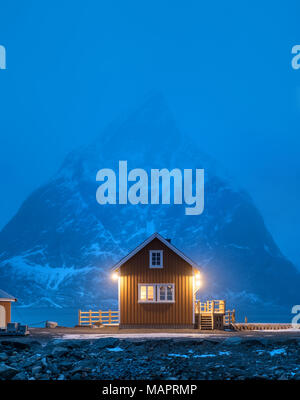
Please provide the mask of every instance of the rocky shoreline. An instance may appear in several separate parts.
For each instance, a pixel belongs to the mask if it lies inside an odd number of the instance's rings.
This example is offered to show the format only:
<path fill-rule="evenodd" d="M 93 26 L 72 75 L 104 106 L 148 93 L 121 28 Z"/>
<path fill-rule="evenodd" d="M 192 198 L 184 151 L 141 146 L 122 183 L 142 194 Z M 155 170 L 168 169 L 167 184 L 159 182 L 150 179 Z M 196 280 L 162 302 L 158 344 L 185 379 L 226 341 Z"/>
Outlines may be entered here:
<path fill-rule="evenodd" d="M 251 379 L 284 380 L 300 380 L 300 339 L 294 338 L 271 340 L 267 338 L 249 339 L 234 336 L 223 340 L 205 339 L 151 339 L 143 340 L 121 339 L 111 337 L 91 340 L 80 340 L 52 339 L 44 343 L 34 340 L 25 341 L 1 340 L 0 345 L 0 380 L 87 380 L 102 379 L 156 379 L 241 380 Z"/>

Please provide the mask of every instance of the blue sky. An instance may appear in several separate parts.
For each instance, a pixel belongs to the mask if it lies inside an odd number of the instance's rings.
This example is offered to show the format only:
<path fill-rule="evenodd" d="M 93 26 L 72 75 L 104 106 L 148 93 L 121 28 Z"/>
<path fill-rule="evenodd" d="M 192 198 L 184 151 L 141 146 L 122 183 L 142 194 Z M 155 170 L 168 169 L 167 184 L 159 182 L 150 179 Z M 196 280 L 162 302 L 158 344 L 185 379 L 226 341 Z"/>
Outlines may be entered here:
<path fill-rule="evenodd" d="M 202 2 L 162 1 L 147 2 L 135 1 L 55 1 L 51 2 L 31 1 L 0 2 L 0 44 L 5 46 L 7 51 L 7 70 L 0 70 L 0 228 L 12 217 L 28 194 L 51 177 L 69 151 L 88 142 L 110 121 L 136 104 L 148 91 L 157 90 L 164 93 L 180 127 L 191 134 L 201 147 L 221 163 L 251 195 L 265 219 L 266 224 L 285 255 L 300 266 L 300 257 L 298 239 L 300 235 L 300 218 L 298 210 L 300 195 L 299 119 L 300 115 L 300 70 L 291 69 L 291 47 L 300 43 L 299 15 L 300 7 L 299 1 L 228 1 Z"/>

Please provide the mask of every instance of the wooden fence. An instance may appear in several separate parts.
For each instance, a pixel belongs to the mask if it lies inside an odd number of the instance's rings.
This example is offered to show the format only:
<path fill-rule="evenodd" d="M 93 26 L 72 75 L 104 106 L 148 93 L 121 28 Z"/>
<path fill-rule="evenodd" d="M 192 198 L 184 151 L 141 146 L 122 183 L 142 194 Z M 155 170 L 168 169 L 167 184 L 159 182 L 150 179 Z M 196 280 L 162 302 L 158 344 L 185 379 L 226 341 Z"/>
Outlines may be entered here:
<path fill-rule="evenodd" d="M 90 310 L 88 311 L 83 311 L 79 310 L 78 315 L 79 326 L 86 326 L 97 325 L 97 323 L 104 325 L 114 326 L 115 325 L 119 325 L 119 311 L 114 311 L 110 310 L 106 311 L 101 310 L 95 311 Z"/>
<path fill-rule="evenodd" d="M 100 325 L 115 326 L 119 325 L 119 311 L 114 311 L 110 310 L 106 311 L 101 310 L 95 311 L 90 310 L 88 311 L 84 311 L 78 310 L 78 326 L 90 326 L 99 324 Z M 195 311 L 196 314 L 208 313 L 215 314 L 224 314 L 224 326 L 230 326 L 235 323 L 235 310 L 225 310 L 225 300 L 213 300 L 202 303 L 199 301 L 196 302 Z"/>
<path fill-rule="evenodd" d="M 204 302 L 196 301 L 195 313 L 219 313 L 224 314 L 225 312 L 225 301 L 223 300 L 211 300 L 209 301 Z"/>
<path fill-rule="evenodd" d="M 235 310 L 226 310 L 224 316 L 224 326 L 228 326 L 228 327 L 235 323 Z"/>

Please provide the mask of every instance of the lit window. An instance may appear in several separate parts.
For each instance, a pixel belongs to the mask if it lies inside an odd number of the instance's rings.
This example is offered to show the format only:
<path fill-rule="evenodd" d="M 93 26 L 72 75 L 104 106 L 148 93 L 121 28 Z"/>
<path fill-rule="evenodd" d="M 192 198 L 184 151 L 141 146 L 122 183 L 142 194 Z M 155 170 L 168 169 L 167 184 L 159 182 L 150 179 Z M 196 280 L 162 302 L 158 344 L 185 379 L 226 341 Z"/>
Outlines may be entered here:
<path fill-rule="evenodd" d="M 150 268 L 163 268 L 163 251 L 161 250 L 150 250 Z"/>
<path fill-rule="evenodd" d="M 156 285 L 148 284 L 139 284 L 139 299 L 138 297 L 139 302 L 152 302 L 156 300 Z"/>
<path fill-rule="evenodd" d="M 154 299 L 154 286 L 148 286 L 148 301 L 153 301 Z"/>
<path fill-rule="evenodd" d="M 140 289 L 140 299 L 142 300 L 146 300 L 147 298 L 147 287 L 145 286 L 141 286 Z"/>
<path fill-rule="evenodd" d="M 175 302 L 175 295 L 174 284 L 139 284 L 139 296 L 138 301 L 144 303 L 148 302 L 155 303 L 160 303 Z"/>

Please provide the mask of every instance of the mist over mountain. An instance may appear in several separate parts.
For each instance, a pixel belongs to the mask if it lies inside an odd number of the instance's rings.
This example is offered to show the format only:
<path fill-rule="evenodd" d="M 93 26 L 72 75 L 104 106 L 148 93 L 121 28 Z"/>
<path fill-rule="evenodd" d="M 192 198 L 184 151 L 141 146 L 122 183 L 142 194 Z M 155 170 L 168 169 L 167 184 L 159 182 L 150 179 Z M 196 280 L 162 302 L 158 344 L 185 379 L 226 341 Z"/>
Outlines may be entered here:
<path fill-rule="evenodd" d="M 261 216 L 249 194 L 232 182 L 194 142 L 177 129 L 175 119 L 161 96 L 153 96 L 126 118 L 110 125 L 89 146 L 70 153 L 52 179 L 32 193 L 24 202 L 17 213 L 0 233 L 0 287 L 18 297 L 20 307 L 52 307 L 57 309 L 72 308 L 115 308 L 117 297 L 116 284 L 111 281 L 107 270 L 118 260 L 156 231 L 165 237 L 172 239 L 172 243 L 200 265 L 203 271 L 204 284 L 199 294 L 201 299 L 226 299 L 229 307 L 237 309 L 240 316 L 248 314 L 255 316 L 257 320 L 291 320 L 291 306 L 299 303 L 300 274 L 292 263 L 284 257 L 268 231 Z M 205 169 L 205 201 L 204 212 L 197 216 L 185 216 L 185 205 L 99 205 L 96 200 L 96 190 L 100 183 L 95 181 L 98 169 L 109 168 L 118 171 L 119 160 L 128 160 L 128 169 L 143 168 L 149 173 L 152 168 Z"/>

